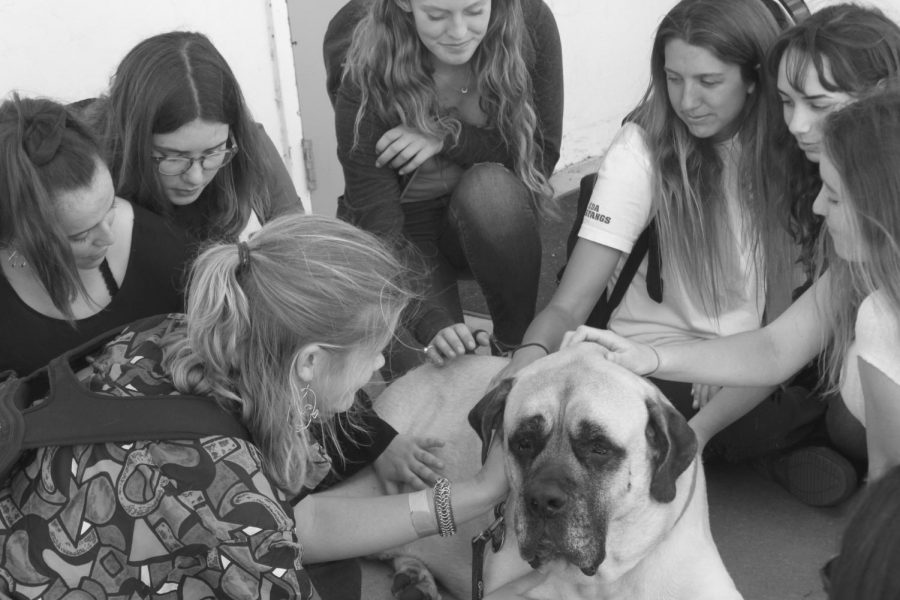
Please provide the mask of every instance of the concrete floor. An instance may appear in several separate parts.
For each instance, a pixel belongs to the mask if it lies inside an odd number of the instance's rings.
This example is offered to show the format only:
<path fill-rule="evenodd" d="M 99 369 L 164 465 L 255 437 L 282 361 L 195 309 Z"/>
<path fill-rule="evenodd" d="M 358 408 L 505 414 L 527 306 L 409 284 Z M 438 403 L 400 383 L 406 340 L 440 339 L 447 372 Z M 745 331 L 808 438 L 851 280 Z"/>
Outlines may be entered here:
<path fill-rule="evenodd" d="M 724 562 L 746 600 L 826 600 L 818 570 L 837 551 L 841 534 L 855 503 L 855 497 L 838 507 L 826 509 L 813 508 L 803 505 L 775 483 L 762 477 L 747 464 L 714 464 L 706 465 L 712 532 Z M 593 159 L 563 170 L 554 176 L 553 184 L 558 193 L 557 202 L 562 216 L 559 221 L 542 222 L 543 264 L 537 307 L 542 308 L 549 300 L 556 286 L 555 274 L 565 262 L 565 242 L 574 216 L 575 194 L 581 176 L 597 168 L 597 160 Z M 467 320 L 477 328 L 490 329 L 486 306 L 475 282 L 467 281 L 459 285 Z"/>
<path fill-rule="evenodd" d="M 838 507 L 825 509 L 808 507 L 796 500 L 777 484 L 760 476 L 748 465 L 713 464 L 706 467 L 712 533 L 724 561 L 738 588 L 747 600 L 825 600 L 819 570 L 837 550 L 842 532 L 855 503 L 856 496 Z"/>

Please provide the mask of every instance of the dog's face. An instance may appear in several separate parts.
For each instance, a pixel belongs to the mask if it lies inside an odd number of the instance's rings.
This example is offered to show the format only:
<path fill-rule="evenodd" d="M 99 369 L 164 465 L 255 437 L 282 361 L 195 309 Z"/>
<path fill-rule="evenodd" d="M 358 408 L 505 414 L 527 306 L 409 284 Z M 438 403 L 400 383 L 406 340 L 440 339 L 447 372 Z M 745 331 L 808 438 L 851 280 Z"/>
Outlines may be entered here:
<path fill-rule="evenodd" d="M 684 420 L 652 384 L 603 358 L 602 351 L 594 344 L 583 344 L 539 360 L 490 392 L 476 407 L 472 418 L 482 429 L 483 436 L 502 419 L 507 471 L 511 485 L 510 500 L 521 556 L 534 567 L 558 559 L 579 567 L 586 575 L 593 575 L 606 557 L 607 544 L 632 543 L 628 540 L 613 540 L 610 536 L 628 537 L 639 532 L 655 506 L 673 501 L 676 493 L 675 481 L 697 455 L 696 438 Z"/>

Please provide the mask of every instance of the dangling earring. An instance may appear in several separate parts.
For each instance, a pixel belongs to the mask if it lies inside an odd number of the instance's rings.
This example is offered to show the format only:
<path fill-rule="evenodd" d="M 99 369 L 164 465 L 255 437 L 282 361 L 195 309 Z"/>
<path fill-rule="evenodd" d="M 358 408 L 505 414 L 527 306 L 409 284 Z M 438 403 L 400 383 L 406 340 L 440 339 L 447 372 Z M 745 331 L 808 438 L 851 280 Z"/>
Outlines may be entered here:
<path fill-rule="evenodd" d="M 315 392 L 308 382 L 301 392 L 299 402 L 299 406 L 296 416 L 295 431 L 299 432 L 307 429 L 314 420 L 318 419 L 319 415 L 319 411 L 317 407 L 317 397 Z"/>
<path fill-rule="evenodd" d="M 14 249 L 9 251 L 9 255 L 7 261 L 10 266 L 15 269 L 22 269 L 27 266 L 27 262 L 23 256 L 19 256 L 18 251 Z M 20 259 L 16 260 L 17 255 Z"/>

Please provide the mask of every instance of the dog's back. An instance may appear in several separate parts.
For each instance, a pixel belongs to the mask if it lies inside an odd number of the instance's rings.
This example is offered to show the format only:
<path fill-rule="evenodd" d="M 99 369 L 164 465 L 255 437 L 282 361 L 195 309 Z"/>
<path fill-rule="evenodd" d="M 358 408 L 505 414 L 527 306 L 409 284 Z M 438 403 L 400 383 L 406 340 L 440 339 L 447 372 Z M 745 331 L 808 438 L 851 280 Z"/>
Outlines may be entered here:
<path fill-rule="evenodd" d="M 444 475 L 454 482 L 472 476 L 480 467 L 481 442 L 467 420 L 468 413 L 485 393 L 492 378 L 507 363 L 507 359 L 467 355 L 452 360 L 442 367 L 425 365 L 396 380 L 375 400 L 375 411 L 398 431 L 409 435 L 435 437 L 444 441 L 446 445 L 434 451 L 445 464 Z M 448 538 L 432 536 L 406 546 L 401 550 L 421 559 L 442 586 L 455 598 L 469 598 L 471 582 L 471 539 L 490 524 L 490 514 L 460 525 L 456 536 Z"/>

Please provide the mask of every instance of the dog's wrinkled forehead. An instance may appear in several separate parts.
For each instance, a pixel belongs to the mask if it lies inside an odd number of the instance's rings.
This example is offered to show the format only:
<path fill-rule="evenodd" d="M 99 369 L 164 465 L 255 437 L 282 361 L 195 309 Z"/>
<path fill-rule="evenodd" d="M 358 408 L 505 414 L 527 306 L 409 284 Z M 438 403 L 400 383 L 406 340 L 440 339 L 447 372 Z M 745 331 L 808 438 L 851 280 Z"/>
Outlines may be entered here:
<path fill-rule="evenodd" d="M 557 427 L 561 418 L 567 428 L 575 429 L 587 422 L 603 424 L 603 428 L 610 437 L 625 439 L 642 431 L 647 419 L 645 399 L 651 396 L 652 388 L 640 377 L 606 360 L 601 350 L 594 344 L 586 343 L 569 348 L 536 362 L 519 372 L 507 399 L 504 420 L 504 430 L 510 432 L 525 424 L 533 428 L 537 424 L 546 429 Z"/>

